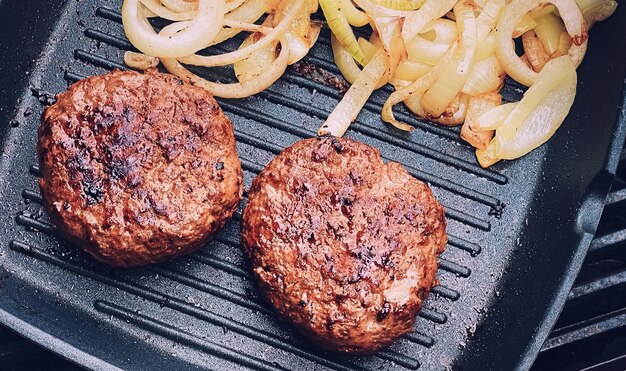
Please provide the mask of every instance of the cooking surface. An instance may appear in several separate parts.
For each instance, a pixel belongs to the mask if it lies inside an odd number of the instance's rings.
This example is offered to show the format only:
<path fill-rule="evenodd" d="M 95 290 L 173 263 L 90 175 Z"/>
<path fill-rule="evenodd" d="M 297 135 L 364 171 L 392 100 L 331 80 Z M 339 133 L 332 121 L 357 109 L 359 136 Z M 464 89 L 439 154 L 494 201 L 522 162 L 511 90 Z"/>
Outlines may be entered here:
<path fill-rule="evenodd" d="M 351 358 L 325 354 L 307 345 L 295 331 L 277 322 L 268 306 L 260 301 L 239 249 L 239 212 L 211 244 L 197 253 L 171 263 L 130 271 L 110 270 L 51 236 L 48 220 L 40 205 L 35 160 L 36 131 L 43 103 L 50 103 L 51 94 L 65 90 L 68 83 L 121 66 L 123 51 L 131 47 L 124 37 L 119 16 L 120 1 L 56 1 L 43 8 L 27 2 L 4 0 L 0 14 L 12 31 L 1 37 L 4 64 L 18 69 L 27 62 L 14 63 L 14 59 L 34 54 L 31 48 L 44 52 L 26 76 L 2 75 L 2 86 L 20 86 L 3 99 L 2 118 L 12 122 L 4 135 L 0 197 L 6 209 L 0 220 L 6 231 L 0 258 L 1 273 L 0 320 L 89 367 L 101 367 L 105 362 L 123 368 L 287 368 L 295 369 L 410 368 L 439 369 L 454 365 L 511 368 L 525 351 L 527 363 L 541 343 L 524 346 L 544 331 L 538 324 L 551 322 L 561 307 L 550 306 L 556 295 L 563 300 L 593 233 L 611 176 L 604 171 L 597 177 L 611 146 L 614 159 L 623 140 L 623 124 L 613 139 L 624 76 L 624 40 L 606 40 L 619 32 L 625 8 L 592 31 L 589 53 L 580 71 L 579 95 L 570 116 L 552 141 L 523 159 L 484 170 L 476 164 L 471 148 L 458 139 L 458 131 L 418 121 L 405 114 L 397 115 L 418 127 L 410 136 L 381 123 L 378 111 L 389 89 L 376 92 L 347 135 L 379 148 L 386 159 L 402 162 L 414 176 L 430 183 L 436 196 L 447 208 L 450 243 L 439 264 L 440 286 L 434 289 L 415 325 L 415 331 L 376 356 Z M 336 86 L 291 69 L 278 83 L 254 98 L 219 102 L 234 122 L 246 187 L 272 157 L 297 140 L 312 136 L 341 96 Z M 334 74 L 327 30 L 305 61 Z M 510 82 L 502 93 L 507 100 L 519 99 L 523 90 Z M 223 70 L 216 69 L 210 76 L 226 79 Z M 10 97 L 21 98 L 15 112 Z M 40 34 L 51 27 L 49 40 Z"/>

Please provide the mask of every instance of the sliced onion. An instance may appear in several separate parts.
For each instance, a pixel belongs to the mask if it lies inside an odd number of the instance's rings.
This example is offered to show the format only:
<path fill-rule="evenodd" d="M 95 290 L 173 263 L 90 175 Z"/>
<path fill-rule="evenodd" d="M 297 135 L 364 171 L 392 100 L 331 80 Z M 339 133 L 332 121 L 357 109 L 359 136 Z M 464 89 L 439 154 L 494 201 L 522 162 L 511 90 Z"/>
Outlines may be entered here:
<path fill-rule="evenodd" d="M 427 73 L 433 68 L 432 65 L 427 64 L 415 61 L 410 59 L 407 59 L 400 62 L 398 66 L 394 75 L 395 78 L 406 81 L 410 81 L 405 85 L 409 85 L 411 81 L 414 81 L 423 76 Z"/>
<path fill-rule="evenodd" d="M 267 47 L 259 50 L 249 57 L 237 62 L 233 65 L 235 75 L 239 82 L 246 82 L 254 79 L 264 71 L 271 68 L 271 67 L 277 58 L 276 52 L 278 41 L 271 44 Z M 258 41 L 262 36 L 261 34 L 255 33 L 248 36 L 239 47 L 241 49 L 246 47 Z M 264 21 L 264 25 L 271 25 L 275 16 L 270 14 Z"/>
<path fill-rule="evenodd" d="M 477 39 L 482 42 L 496 26 L 497 20 L 501 11 L 505 5 L 505 0 L 491 0 L 486 2 L 479 15 L 476 19 Z"/>
<path fill-rule="evenodd" d="M 230 12 L 236 9 L 242 5 L 246 0 L 230 0 L 226 2 L 226 11 L 229 12 Z"/>
<path fill-rule="evenodd" d="M 551 3 L 556 6 L 568 32 L 572 38 L 573 43 L 569 51 L 569 55 L 577 67 L 580 64 L 587 48 L 587 28 L 580 10 L 574 1 L 568 0 L 513 0 L 511 4 L 506 7 L 498 22 L 497 31 L 497 35 L 496 54 L 500 63 L 509 75 L 517 81 L 527 86 L 531 86 L 537 78 L 537 73 L 524 64 L 517 55 L 511 40 L 514 25 L 520 18 L 534 8 L 544 3 Z"/>
<path fill-rule="evenodd" d="M 411 11 L 397 10 L 379 5 L 375 4 L 375 3 L 368 0 L 352 0 L 371 17 L 386 17 L 403 18 L 408 16 L 412 13 Z"/>
<path fill-rule="evenodd" d="M 318 38 L 321 27 L 318 23 L 312 24 L 310 17 L 311 14 L 308 9 L 310 4 L 307 2 L 307 10 L 295 18 L 286 32 L 285 37 L 289 45 L 290 53 L 289 64 L 295 63 L 302 59 L 308 52 Z M 273 26 L 277 27 L 295 4 L 294 0 L 282 0 L 279 4 L 274 14 Z"/>
<path fill-rule="evenodd" d="M 336 65 L 345 79 L 352 85 L 356 80 L 361 71 L 361 70 L 350 53 L 345 49 L 337 39 L 335 35 L 331 33 L 331 46 L 333 51 L 334 61 Z"/>
<path fill-rule="evenodd" d="M 560 18 L 553 14 L 549 13 L 536 19 L 537 25 L 533 30 L 541 42 L 545 51 L 549 55 L 553 55 L 558 49 L 561 35 L 564 30 L 564 25 Z"/>
<path fill-rule="evenodd" d="M 399 129 L 407 131 L 413 130 L 413 127 L 397 120 L 393 113 L 393 106 L 414 96 L 422 95 L 436 80 L 442 72 L 444 66 L 452 60 L 454 56 L 457 47 L 457 43 L 455 42 L 442 58 L 441 62 L 434 66 L 430 71 L 407 86 L 391 94 L 386 101 L 381 112 L 382 119 Z"/>
<path fill-rule="evenodd" d="M 279 79 L 284 73 L 288 65 L 289 51 L 288 45 L 284 37 L 280 39 L 281 45 L 281 52 L 270 68 L 265 70 L 257 76 L 243 82 L 227 84 L 215 83 L 202 78 L 194 74 L 183 66 L 175 59 L 162 59 L 162 63 L 169 72 L 177 76 L 186 82 L 192 85 L 200 87 L 210 92 L 217 97 L 226 98 L 244 98 L 258 93 L 266 89 Z"/>
<path fill-rule="evenodd" d="M 225 15 L 224 20 L 227 22 L 246 24 L 252 24 L 256 22 L 267 12 L 270 10 L 271 3 L 264 0 L 248 0 L 236 9 Z M 243 29 L 226 27 L 221 29 L 218 34 L 207 46 L 215 45 L 235 36 L 240 33 Z"/>
<path fill-rule="evenodd" d="M 160 0 L 160 3 L 165 7 L 175 12 L 181 13 L 190 12 L 198 9 L 198 2 L 191 2 L 183 0 Z M 237 8 L 243 4 L 245 0 L 230 0 L 225 3 L 226 12 L 229 12 Z"/>
<path fill-rule="evenodd" d="M 420 9 L 408 14 L 405 19 L 402 31 L 402 36 L 404 40 L 412 40 L 417 34 L 422 33 L 428 24 L 434 20 L 442 17 L 453 8 L 457 1 L 455 0 L 427 0 Z"/>
<path fill-rule="evenodd" d="M 557 51 L 553 56 L 554 58 L 568 54 L 568 50 L 569 50 L 572 44 L 572 40 L 568 33 L 567 32 L 563 32 L 560 37 L 559 41 L 559 45 Z"/>
<path fill-rule="evenodd" d="M 495 31 L 490 32 L 484 39 L 480 40 L 479 44 L 474 54 L 474 60 L 475 62 L 483 60 L 488 58 L 491 56 L 495 55 L 496 42 Z"/>
<path fill-rule="evenodd" d="M 145 70 L 156 67 L 160 62 L 159 58 L 154 57 L 146 55 L 147 54 L 138 53 L 130 51 L 126 51 L 124 55 L 124 61 L 126 65 L 132 68 L 141 70 Z"/>
<path fill-rule="evenodd" d="M 525 155 L 547 141 L 558 129 L 569 112 L 575 98 L 577 81 L 576 67 L 568 56 L 563 56 L 548 62 L 537 78 L 536 82 L 526 93 L 518 105 L 496 131 L 496 154 L 498 158 L 511 160 Z"/>
<path fill-rule="evenodd" d="M 175 21 L 185 21 L 194 19 L 197 15 L 198 11 L 196 10 L 192 10 L 182 13 L 171 10 L 164 6 L 156 0 L 140 0 L 141 4 L 158 16 L 165 19 Z"/>
<path fill-rule="evenodd" d="M 474 96 L 490 93 L 498 90 L 503 85 L 505 74 L 498 62 L 496 57 L 493 54 L 492 56 L 476 63 L 472 68 L 472 70 L 461 90 L 462 93 Z"/>
<path fill-rule="evenodd" d="M 329 27 L 338 40 L 343 46 L 353 57 L 359 64 L 364 65 L 365 63 L 365 57 L 362 50 L 359 47 L 355 36 L 345 15 L 342 11 L 339 0 L 320 0 L 319 2 Z"/>
<path fill-rule="evenodd" d="M 473 146 L 478 149 L 486 149 L 494 134 L 493 130 L 489 131 L 478 131 L 472 130 L 473 123 L 484 113 L 500 105 L 502 101 L 501 95 L 496 92 L 475 96 L 474 96 L 469 99 L 468 107 L 465 121 L 461 130 L 461 138 Z"/>
<path fill-rule="evenodd" d="M 355 27 L 362 27 L 369 24 L 370 19 L 367 14 L 362 11 L 358 9 L 353 5 L 352 0 L 340 0 L 340 8 L 347 20 L 349 24 Z"/>
<path fill-rule="evenodd" d="M 472 121 L 468 123 L 472 131 L 492 131 L 497 129 L 502 125 L 504 121 L 515 108 L 518 104 L 517 102 L 508 103 L 499 105 L 483 113 L 478 117 Z"/>
<path fill-rule="evenodd" d="M 319 130 L 317 135 L 332 135 L 337 137 L 341 137 L 356 118 L 374 90 L 377 83 L 386 72 L 388 68 L 387 63 L 387 58 L 384 52 L 380 51 L 364 68 L 350 88 Z"/>
<path fill-rule="evenodd" d="M 384 85 L 394 73 L 401 59 L 405 57 L 405 53 L 404 42 L 401 35 L 401 20 L 396 18 L 380 17 L 382 18 L 373 18 L 374 25 L 376 26 L 377 31 L 377 35 L 388 59 L 388 69 L 383 80 L 384 82 L 381 81 L 380 86 Z"/>
<path fill-rule="evenodd" d="M 191 21 L 185 24 L 185 28 L 173 35 L 165 37 L 161 35 L 157 35 L 145 18 L 139 12 L 139 0 L 125 0 L 122 7 L 122 18 L 125 32 L 128 38 L 135 47 L 146 54 L 157 57 L 176 58 L 191 54 L 207 46 L 219 32 L 224 18 L 225 8 L 224 0 L 199 0 L 199 6 L 197 16 Z"/>
<path fill-rule="evenodd" d="M 281 38 L 289 28 L 291 24 L 303 10 L 307 0 L 294 0 L 294 5 L 276 27 L 264 37 L 257 42 L 245 48 L 231 52 L 217 55 L 207 56 L 203 56 L 195 54 L 184 56 L 179 60 L 183 63 L 191 65 L 208 67 L 229 65 L 248 57 L 261 49 L 265 48 L 273 42 Z"/>
<path fill-rule="evenodd" d="M 524 34 L 526 32 L 535 28 L 536 27 L 536 23 L 535 19 L 526 14 L 526 15 L 522 16 L 515 26 L 514 30 L 513 31 L 513 38 L 517 38 Z"/>
<path fill-rule="evenodd" d="M 588 28 L 590 28 L 598 21 L 602 21 L 612 15 L 616 9 L 617 5 L 617 1 L 611 0 L 576 0 L 577 3 L 582 13 Z"/>
<path fill-rule="evenodd" d="M 533 30 L 527 32 L 522 35 L 522 41 L 525 54 L 526 61 L 530 64 L 531 68 L 536 72 L 540 71 L 550 58 L 550 56 L 544 49 L 543 45 Z"/>
<path fill-rule="evenodd" d="M 437 63 L 449 48 L 452 43 L 456 38 L 458 34 L 456 23 L 452 21 L 443 19 L 437 19 L 429 24 L 424 30 L 424 32 L 419 34 L 412 40 L 405 42 L 407 53 L 410 58 L 416 61 L 433 65 Z M 435 37 L 431 41 L 424 36 L 434 33 Z"/>
<path fill-rule="evenodd" d="M 400 10 L 414 10 L 418 9 L 423 5 L 426 0 L 369 0 L 373 3 L 380 6 L 391 9 Z"/>
<path fill-rule="evenodd" d="M 477 36 L 476 21 L 473 9 L 468 6 L 463 2 L 458 2 L 453 9 L 459 26 L 461 30 L 460 35 L 460 43 L 455 53 L 454 60 L 446 64 L 441 75 L 422 97 L 422 107 L 433 117 L 438 117 L 442 115 L 446 109 L 452 102 L 462 89 L 470 74 L 475 50 L 478 44 Z"/>
<path fill-rule="evenodd" d="M 181 13 L 196 10 L 198 9 L 198 2 L 190 2 L 182 0 L 160 0 L 161 4 L 171 10 Z M 226 3 L 227 7 L 230 2 L 229 2 Z"/>
<path fill-rule="evenodd" d="M 556 12 L 556 8 L 553 4 L 545 3 L 544 3 L 535 8 L 528 13 L 527 16 L 531 16 L 530 17 L 535 19 L 547 14 Z"/>
<path fill-rule="evenodd" d="M 483 168 L 487 168 L 500 161 L 496 154 L 496 142 L 494 138 L 488 145 L 486 149 L 482 150 L 483 149 L 476 149 L 476 156 L 479 163 Z"/>
<path fill-rule="evenodd" d="M 405 100 L 404 102 L 406 106 L 411 112 L 420 117 L 425 118 L 437 123 L 448 126 L 456 126 L 462 124 L 465 119 L 468 107 L 469 99 L 470 97 L 464 94 L 458 94 L 441 116 L 435 118 L 431 117 L 429 113 L 424 110 L 421 104 L 421 100 L 424 94 L 417 94 Z"/>

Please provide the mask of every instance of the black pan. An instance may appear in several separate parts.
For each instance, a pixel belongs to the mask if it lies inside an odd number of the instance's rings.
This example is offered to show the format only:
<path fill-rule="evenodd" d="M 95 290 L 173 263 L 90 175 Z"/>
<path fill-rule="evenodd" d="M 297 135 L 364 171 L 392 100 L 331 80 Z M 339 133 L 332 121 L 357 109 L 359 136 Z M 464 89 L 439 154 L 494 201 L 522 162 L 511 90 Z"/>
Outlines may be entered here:
<path fill-rule="evenodd" d="M 400 107 L 400 117 L 418 127 L 412 134 L 402 133 L 380 122 L 379 109 L 389 89 L 376 92 L 347 135 L 379 148 L 386 158 L 404 163 L 416 177 L 430 182 L 439 200 L 448 208 L 450 243 L 440 262 L 440 286 L 434 289 L 415 325 L 415 331 L 373 357 L 350 357 L 327 354 L 309 346 L 294 330 L 277 321 L 266 304 L 260 302 L 239 250 L 239 221 L 236 216 L 214 241 L 195 254 L 166 264 L 135 270 L 110 270 L 53 236 L 38 193 L 35 151 L 36 131 L 44 104 L 75 80 L 121 66 L 123 50 L 128 48 L 119 19 L 120 0 L 51 0 L 47 2 L 4 0 L 0 4 L 0 87 L 0 110 L 2 158 L 0 165 L 0 196 L 3 239 L 0 250 L 0 322 L 69 359 L 89 368 L 162 369 L 326 369 L 496 369 L 529 368 L 557 317 L 595 231 L 626 132 L 623 89 L 626 70 L 626 8 L 621 5 L 613 18 L 592 29 L 589 51 L 579 73 L 579 93 L 569 117 L 551 141 L 521 160 L 501 163 L 486 171 L 477 166 L 471 148 L 458 139 L 458 131 L 415 120 Z M 337 89 L 290 70 L 279 82 L 257 97 L 220 102 L 234 122 L 247 185 L 272 157 L 298 139 L 311 136 L 341 97 Z M 305 62 L 334 73 L 327 30 Z M 519 99 L 523 89 L 510 81 L 503 92 L 506 100 Z M 222 70 L 207 76 L 228 78 Z"/>

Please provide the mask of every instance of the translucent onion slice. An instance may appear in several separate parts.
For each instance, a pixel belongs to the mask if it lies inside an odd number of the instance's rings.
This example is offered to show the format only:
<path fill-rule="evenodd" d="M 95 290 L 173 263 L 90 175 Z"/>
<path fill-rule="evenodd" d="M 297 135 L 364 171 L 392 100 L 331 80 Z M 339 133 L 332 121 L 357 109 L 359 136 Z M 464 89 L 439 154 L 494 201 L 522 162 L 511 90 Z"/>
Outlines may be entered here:
<path fill-rule="evenodd" d="M 576 66 L 567 55 L 548 62 L 540 73 L 535 84 L 526 93 L 523 98 L 501 126 L 496 131 L 496 158 L 511 160 L 523 156 L 541 145 L 551 138 L 567 116 L 575 98 L 577 82 Z M 542 85 L 542 89 L 531 90 L 537 85 Z M 533 107 L 532 111 L 526 112 L 526 106 Z M 534 104 L 536 94 L 539 98 L 538 104 Z M 545 80 L 549 80 L 545 86 L 540 83 Z M 528 105 L 527 101 L 534 101 Z"/>
<path fill-rule="evenodd" d="M 470 97 L 465 121 L 461 130 L 461 138 L 476 148 L 485 150 L 493 137 L 495 131 L 478 131 L 472 130 L 473 123 L 484 113 L 500 105 L 502 101 L 501 95 L 497 92 L 493 92 L 487 94 Z"/>
<path fill-rule="evenodd" d="M 374 90 L 377 83 L 388 69 L 387 62 L 387 55 L 381 50 L 363 69 L 350 88 L 319 130 L 317 135 L 332 135 L 337 137 L 341 137 L 356 118 Z"/>
<path fill-rule="evenodd" d="M 569 67 L 571 64 L 565 63 L 568 57 L 565 56 L 554 59 L 547 63 L 539 74 L 540 78 L 526 91 L 522 99 L 504 122 L 502 126 L 498 128 L 498 136 L 508 141 L 512 139 L 525 120 L 542 102 L 548 94 L 562 86 L 564 82 L 571 78 L 572 73 Z"/>
<path fill-rule="evenodd" d="M 491 31 L 495 28 L 500 12 L 504 8 L 505 4 L 505 0 L 488 0 L 484 6 L 481 10 L 479 15 L 476 18 L 477 38 L 481 41 L 487 37 Z"/>
<path fill-rule="evenodd" d="M 495 55 L 496 42 L 495 31 L 490 32 L 485 38 L 480 41 L 474 55 L 474 60 L 475 62 L 483 60 L 488 58 L 491 56 Z"/>
<path fill-rule="evenodd" d="M 431 116 L 435 118 L 441 116 L 459 93 L 465 84 L 470 74 L 475 50 L 478 44 L 475 13 L 472 8 L 467 5 L 464 1 L 459 1 L 454 8 L 454 13 L 458 24 L 461 30 L 460 35 L 460 42 L 455 54 L 454 60 L 446 64 L 441 75 L 433 85 L 428 90 L 424 95 L 421 102 L 423 108 Z"/>
<path fill-rule="evenodd" d="M 500 66 L 496 57 L 493 54 L 492 56 L 476 63 L 472 68 L 472 70 L 461 90 L 462 93 L 474 96 L 493 92 L 498 90 L 503 85 L 505 74 Z"/>
<path fill-rule="evenodd" d="M 145 70 L 156 67 L 160 62 L 159 58 L 153 57 L 142 53 L 138 53 L 130 51 L 126 51 L 124 55 L 124 61 L 126 65 L 132 68 L 141 70 Z"/>
<path fill-rule="evenodd" d="M 342 10 L 339 0 L 319 0 L 319 2 L 329 27 L 338 40 L 342 45 L 353 57 L 360 65 L 365 65 L 365 57 L 357 42 L 357 40 L 343 11 Z"/>
<path fill-rule="evenodd" d="M 527 86 L 531 86 L 537 78 L 537 73 L 524 64 L 516 54 L 511 38 L 513 31 L 513 27 L 520 18 L 534 8 L 545 3 L 551 3 L 556 6 L 570 36 L 572 37 L 573 43 L 569 51 L 569 55 L 577 67 L 580 64 L 586 51 L 588 38 L 586 25 L 580 10 L 574 1 L 568 0 L 513 0 L 505 9 L 498 22 L 497 33 L 496 54 L 500 63 L 509 75 L 518 82 Z"/>
<path fill-rule="evenodd" d="M 271 3 L 264 0 L 247 0 L 238 8 L 225 15 L 225 22 L 248 24 L 252 24 L 256 22 L 266 13 L 270 11 Z M 233 37 L 240 33 L 243 29 L 226 27 L 220 30 L 218 34 L 207 46 L 215 45 Z"/>
<path fill-rule="evenodd" d="M 289 64 L 293 64 L 300 60 L 306 55 L 317 39 L 322 25 L 318 23 L 313 24 L 310 18 L 311 13 L 307 10 L 294 19 L 289 28 L 285 34 L 286 39 L 289 44 L 290 52 Z M 292 0 L 282 0 L 279 4 L 275 11 L 274 15 L 273 26 L 278 26 L 283 19 L 288 13 L 291 8 L 296 3 Z M 310 5 L 308 3 L 307 9 Z"/>
<path fill-rule="evenodd" d="M 176 21 L 185 21 L 194 19 L 197 15 L 198 11 L 196 10 L 191 10 L 184 12 L 180 12 L 174 11 L 164 6 L 159 2 L 155 0 L 140 0 L 143 6 L 144 6 L 159 17 L 169 20 Z"/>
<path fill-rule="evenodd" d="M 576 0 L 577 3 L 582 13 L 588 28 L 590 28 L 598 21 L 602 21 L 612 15 L 616 9 L 617 5 L 617 1 L 611 0 Z"/>
<path fill-rule="evenodd" d="M 401 20 L 396 18 L 382 17 L 377 17 L 372 19 L 377 31 L 377 35 L 388 59 L 388 69 L 380 86 L 384 85 L 394 73 L 401 59 L 405 58 L 405 53 L 404 42 L 401 35 Z"/>
<path fill-rule="evenodd" d="M 360 10 L 355 7 L 351 0 L 340 0 L 340 4 L 341 10 L 346 18 L 349 24 L 355 27 L 362 27 L 368 24 L 370 19 L 367 14 Z"/>
<path fill-rule="evenodd" d="M 500 161 L 496 154 L 496 143 L 493 139 L 488 145 L 486 149 L 476 149 L 476 156 L 479 163 L 483 168 L 487 168 L 491 166 Z"/>
<path fill-rule="evenodd" d="M 468 123 L 469 126 L 472 131 L 491 131 L 495 130 L 501 126 L 504 121 L 509 115 L 517 106 L 518 102 L 508 103 L 499 105 L 483 113 L 472 121 Z"/>
<path fill-rule="evenodd" d="M 413 11 L 397 10 L 379 5 L 369 0 L 353 0 L 360 8 L 364 10 L 366 14 L 373 18 L 376 17 L 390 17 L 403 18 L 409 16 Z"/>
<path fill-rule="evenodd" d="M 423 33 L 418 34 L 415 38 L 409 41 L 405 41 L 406 50 L 409 57 L 414 60 L 432 65 L 437 63 L 449 48 L 452 43 L 456 38 L 458 34 L 456 23 L 450 20 L 442 19 L 437 19 L 432 22 L 425 28 Z M 427 38 L 434 33 L 434 38 Z"/>
<path fill-rule="evenodd" d="M 294 5 L 276 27 L 264 37 L 257 42 L 242 49 L 235 51 L 218 55 L 204 56 L 195 54 L 184 56 L 179 60 L 183 63 L 191 65 L 208 67 L 229 65 L 248 57 L 257 51 L 266 47 L 282 37 L 289 28 L 293 22 L 304 9 L 307 0 L 294 0 Z"/>
<path fill-rule="evenodd" d="M 185 28 L 173 35 L 167 37 L 156 34 L 145 18 L 139 12 L 139 0 L 125 0 L 122 7 L 122 18 L 125 32 L 127 37 L 135 47 L 144 53 L 155 57 L 176 58 L 191 54 L 207 46 L 219 32 L 224 18 L 225 8 L 224 0 L 199 0 L 199 6 L 197 16 L 191 21 L 185 24 Z"/>
<path fill-rule="evenodd" d="M 146 18 L 154 18 L 159 16 L 143 5 L 140 5 L 140 14 L 141 14 Z"/>
<path fill-rule="evenodd" d="M 270 68 L 277 58 L 276 51 L 278 40 L 265 48 L 258 51 L 249 57 L 237 62 L 233 65 L 234 72 L 239 82 L 246 82 L 252 80 L 265 71 Z M 239 47 L 241 49 L 253 44 L 263 37 L 263 35 L 259 33 L 253 33 L 248 36 Z M 274 17 L 271 13 L 265 20 L 263 24 L 266 25 L 272 25 Z"/>
<path fill-rule="evenodd" d="M 545 51 L 549 55 L 553 55 L 558 49 L 561 35 L 564 30 L 564 25 L 560 18 L 553 14 L 549 13 L 536 19 L 537 25 L 533 30 L 541 42 Z"/>
<path fill-rule="evenodd" d="M 568 50 L 569 50 L 572 44 L 572 40 L 568 33 L 567 32 L 563 32 L 560 37 L 559 42 L 559 46 L 557 51 L 553 57 L 557 57 L 562 56 L 568 54 Z"/>
<path fill-rule="evenodd" d="M 536 27 L 536 23 L 535 19 L 526 14 L 527 15 L 522 16 L 515 26 L 513 30 L 513 38 L 517 38 L 524 34 L 526 32 L 535 28 Z"/>
<path fill-rule="evenodd" d="M 424 110 L 421 104 L 421 100 L 424 94 L 417 94 L 405 100 L 404 102 L 407 108 L 413 113 L 418 116 L 446 126 L 457 126 L 463 123 L 467 114 L 469 99 L 470 97 L 464 94 L 458 94 L 448 107 L 447 107 L 445 112 L 439 117 L 434 118 L 429 115 L 429 113 Z"/>
<path fill-rule="evenodd" d="M 379 52 L 381 48 L 375 46 L 367 40 L 361 37 L 359 37 L 357 41 L 359 45 L 359 46 L 363 51 L 365 55 L 365 60 L 366 64 Z"/>
<path fill-rule="evenodd" d="M 522 35 L 522 41 L 525 54 L 524 54 L 527 61 L 535 72 L 539 72 L 547 62 L 550 58 L 550 55 L 544 50 L 544 46 L 537 36 L 533 30 L 527 32 Z"/>
<path fill-rule="evenodd" d="M 190 2 L 182 0 L 160 0 L 161 4 L 166 7 L 173 11 L 181 13 L 196 10 L 198 9 L 198 2 Z M 226 4 L 228 8 L 228 5 L 232 2 L 227 2 Z"/>
<path fill-rule="evenodd" d="M 331 45 L 333 52 L 334 61 L 336 65 L 345 79 L 351 84 L 355 82 L 361 71 L 361 70 L 350 53 L 343 47 L 334 34 L 331 33 Z"/>
<path fill-rule="evenodd" d="M 175 59 L 161 59 L 167 71 L 177 76 L 186 82 L 192 85 L 200 87 L 210 92 L 217 97 L 226 98 L 244 98 L 258 93 L 266 89 L 279 79 L 284 73 L 288 65 L 289 51 L 288 44 L 283 36 L 281 39 L 281 51 L 278 57 L 270 67 L 254 77 L 248 76 L 248 80 L 238 83 L 224 84 L 212 82 L 202 78 L 194 74 L 183 66 Z"/>
<path fill-rule="evenodd" d="M 442 17 L 448 13 L 453 8 L 457 1 L 455 0 L 427 0 L 422 6 L 421 8 L 407 15 L 403 25 L 402 34 L 403 40 L 412 40 L 417 34 L 422 33 L 428 24 L 434 20 Z"/>
<path fill-rule="evenodd" d="M 375 4 L 387 8 L 398 10 L 414 10 L 418 9 L 423 5 L 426 0 L 369 0 Z"/>
<path fill-rule="evenodd" d="M 407 59 L 400 62 L 398 66 L 394 75 L 395 78 L 411 82 L 414 81 L 423 76 L 427 73 L 432 69 L 432 65 L 427 64 L 418 62 L 410 59 Z"/>
<path fill-rule="evenodd" d="M 167 8 L 171 10 L 179 13 L 183 13 L 193 11 L 198 9 L 198 1 L 193 2 L 182 0 L 160 0 L 160 3 Z M 243 4 L 247 0 L 230 0 L 225 3 L 226 12 L 229 12 L 237 8 Z"/>
<path fill-rule="evenodd" d="M 556 11 L 556 7 L 552 4 L 544 3 L 530 11 L 527 15 L 528 16 L 535 19 L 540 17 L 546 14 L 552 13 Z"/>
<path fill-rule="evenodd" d="M 246 0 L 231 0 L 226 2 L 226 11 L 229 12 L 234 11 L 232 10 L 236 9 L 242 5 Z"/>
<path fill-rule="evenodd" d="M 442 58 L 440 62 L 436 65 L 427 73 L 416 80 L 409 85 L 393 92 L 386 101 L 381 112 L 381 116 L 383 120 L 399 129 L 407 131 L 413 130 L 413 127 L 396 119 L 393 113 L 393 106 L 410 98 L 415 96 L 422 95 L 436 80 L 440 75 L 442 73 L 443 67 L 453 59 L 458 44 L 455 42 Z"/>

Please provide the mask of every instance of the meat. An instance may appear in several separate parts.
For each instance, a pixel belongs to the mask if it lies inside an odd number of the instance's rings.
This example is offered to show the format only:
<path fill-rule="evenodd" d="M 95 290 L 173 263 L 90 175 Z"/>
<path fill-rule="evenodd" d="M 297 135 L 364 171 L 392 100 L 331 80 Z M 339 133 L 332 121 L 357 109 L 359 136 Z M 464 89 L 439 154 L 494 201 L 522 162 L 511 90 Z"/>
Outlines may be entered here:
<path fill-rule="evenodd" d="M 410 331 L 424 300 L 436 282 L 437 256 L 443 252 L 447 241 L 444 209 L 436 200 L 427 185 L 415 179 L 398 163 L 384 164 L 377 149 L 353 140 L 322 137 L 298 142 L 276 157 L 253 182 L 243 216 L 243 245 L 261 289 L 281 317 L 297 327 L 306 337 L 323 348 L 335 351 L 358 353 L 372 353 L 388 345 L 396 338 Z"/>
<path fill-rule="evenodd" d="M 45 111 L 39 131 L 38 154 L 42 175 L 40 186 L 45 206 L 56 229 L 100 260 L 113 266 L 130 267 L 159 262 L 190 252 L 206 243 L 235 211 L 243 193 L 242 170 L 237 154 L 232 124 L 209 93 L 202 89 L 186 85 L 176 77 L 152 71 L 145 73 L 115 71 L 106 75 L 92 77 L 79 81 L 57 97 L 57 102 Z"/>

